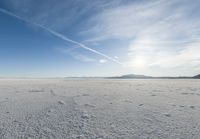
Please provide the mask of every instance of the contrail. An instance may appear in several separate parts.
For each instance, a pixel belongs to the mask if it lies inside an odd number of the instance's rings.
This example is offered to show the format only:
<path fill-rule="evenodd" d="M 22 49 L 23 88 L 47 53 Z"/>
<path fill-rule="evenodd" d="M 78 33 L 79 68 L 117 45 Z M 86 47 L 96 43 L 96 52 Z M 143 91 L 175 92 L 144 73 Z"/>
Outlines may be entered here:
<path fill-rule="evenodd" d="M 113 58 L 105 54 L 94 49 L 90 48 L 83 44 L 79 42 L 75 41 L 71 39 L 70 39 L 62 34 L 59 33 L 49 28 L 37 23 L 32 22 L 29 20 L 23 18 L 15 14 L 4 9 L 0 8 L 0 12 L 1 12 L 10 16 L 14 17 L 27 23 L 31 24 L 40 28 L 48 32 L 56 37 L 57 37 L 65 41 L 75 44 L 80 47 L 96 54 L 101 56 L 118 64 L 123 65 L 124 65 L 124 64 Z"/>

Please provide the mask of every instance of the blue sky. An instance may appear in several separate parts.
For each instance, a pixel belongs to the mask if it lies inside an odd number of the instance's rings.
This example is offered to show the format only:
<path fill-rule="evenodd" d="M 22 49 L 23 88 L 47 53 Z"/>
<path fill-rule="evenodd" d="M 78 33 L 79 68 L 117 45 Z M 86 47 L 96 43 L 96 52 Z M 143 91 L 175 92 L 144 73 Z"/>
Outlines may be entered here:
<path fill-rule="evenodd" d="M 0 77 L 54 77 L 77 76 L 111 76 L 131 73 L 158 76 L 188 76 L 200 73 L 200 17 L 199 0 L 175 0 L 171 1 L 165 0 L 87 0 L 47 0 L 43 1 L 37 0 L 0 0 Z"/>

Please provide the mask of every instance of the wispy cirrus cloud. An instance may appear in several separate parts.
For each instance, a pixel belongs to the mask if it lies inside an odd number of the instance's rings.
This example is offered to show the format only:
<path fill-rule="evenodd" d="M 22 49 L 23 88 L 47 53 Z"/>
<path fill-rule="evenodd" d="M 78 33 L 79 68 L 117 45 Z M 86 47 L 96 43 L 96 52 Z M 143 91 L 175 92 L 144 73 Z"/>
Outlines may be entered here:
<path fill-rule="evenodd" d="M 70 48 L 72 49 L 68 49 L 65 47 L 57 47 L 56 50 L 64 54 L 67 54 L 72 56 L 73 58 L 82 62 L 97 62 L 97 59 L 96 59 L 92 57 L 86 56 L 88 55 L 81 54 L 72 50 L 75 48 L 75 49 L 78 47 Z"/>
<path fill-rule="evenodd" d="M 73 52 L 72 56 L 76 59 L 83 62 L 96 62 L 96 59 L 89 57 L 85 55 L 79 54 L 74 54 Z"/>
<path fill-rule="evenodd" d="M 64 30 L 68 30 L 72 29 L 74 31 L 79 31 L 81 27 L 78 25 L 84 26 L 87 19 L 93 16 L 97 13 L 102 11 L 103 9 L 115 6 L 120 4 L 123 0 L 109 0 L 111 1 L 103 0 L 94 0 L 96 1 L 90 0 L 64 0 L 57 2 L 59 1 L 53 0 L 47 0 L 43 1 L 37 0 L 6 0 L 2 2 L 7 8 L 12 10 L 15 13 L 23 18 L 36 22 L 42 25 L 47 26 L 50 28 L 62 31 Z M 75 25 L 78 29 L 78 30 L 74 29 Z"/>
<path fill-rule="evenodd" d="M 168 29 L 173 26 L 178 29 L 174 30 L 176 34 L 169 34 L 173 36 L 176 35 L 184 37 L 183 34 L 177 34 L 184 30 L 189 35 L 195 31 L 194 29 L 198 29 L 199 24 L 199 20 L 198 16 L 191 17 L 195 11 L 198 12 L 197 3 L 200 3 L 196 0 L 193 0 L 193 2 L 189 2 L 185 0 L 183 1 L 179 0 L 171 1 L 158 0 L 160 1 L 145 1 L 116 7 L 105 10 L 89 20 L 88 23 L 93 26 L 84 32 L 86 33 L 90 33 L 92 37 L 89 38 L 95 41 L 114 38 L 119 39 L 132 39 L 136 37 L 142 33 L 147 33 L 146 29 L 149 33 L 159 31 L 159 30 L 164 32 L 167 31 L 170 33 L 169 30 L 162 30 L 164 29 Z M 179 38 L 175 38 L 175 41 L 180 41 Z M 160 27 L 164 24 L 164 28 Z M 193 23 L 192 27 L 189 26 Z M 165 40 L 166 42 L 171 40 Z"/>
<path fill-rule="evenodd" d="M 171 1 L 163 0 L 110 0 L 111 1 L 103 0 L 84 0 L 66 0 L 60 2 L 49 0 L 43 2 L 34 9 L 32 5 L 37 4 L 39 1 L 27 0 L 29 1 L 11 0 L 7 0 L 8 9 L 11 9 L 21 17 L 37 23 L 42 28 L 55 36 L 74 44 L 75 47 L 67 50 L 69 53 L 81 48 L 96 54 L 98 56 L 102 56 L 102 58 L 95 57 L 97 63 L 107 63 L 104 59 L 112 61 L 121 65 L 132 72 L 136 73 L 142 71 L 145 73 L 147 71 L 154 71 L 154 73 L 169 72 L 172 68 L 175 73 L 179 73 L 184 68 L 188 75 L 194 73 L 193 69 L 198 69 L 200 62 L 198 54 L 195 52 L 199 51 L 200 37 L 200 8 L 199 10 L 200 0 L 175 0 Z M 67 38 L 69 33 L 70 38 L 76 38 L 75 40 Z M 90 58 L 87 54 L 79 54 L 86 56 Z M 121 58 L 114 58 L 115 55 Z M 124 50 L 120 50 L 123 46 Z M 123 62 L 118 62 L 122 60 L 123 58 Z M 115 51 L 117 49 L 120 51 Z M 78 56 L 79 58 L 83 56 Z"/>
<path fill-rule="evenodd" d="M 200 11 L 197 5 L 199 5 L 200 3 L 198 0 L 186 1 L 188 0 L 180 0 L 170 1 L 161 0 L 157 1 L 144 1 L 127 5 L 124 5 L 105 10 L 97 16 L 91 19 L 90 22 L 94 26 L 82 33 L 91 34 L 91 38 L 86 41 L 93 43 L 101 43 L 108 40 L 113 39 L 117 41 L 129 41 L 128 50 L 126 63 L 126 67 L 132 67 L 136 72 L 142 69 L 146 69 L 147 72 L 150 69 L 156 70 L 156 68 L 166 69 L 170 70 L 172 67 L 176 73 L 177 72 L 184 67 L 189 71 L 193 68 L 200 64 L 200 58 L 196 52 L 200 52 L 199 48 L 200 40 L 200 14 L 198 14 Z"/>
<path fill-rule="evenodd" d="M 26 22 L 42 29 L 56 37 L 57 37 L 67 42 L 69 42 L 76 45 L 80 48 L 82 48 L 89 51 L 93 53 L 101 56 L 118 64 L 122 65 L 124 64 L 120 62 L 114 58 L 111 57 L 101 52 L 94 49 L 88 47 L 82 43 L 78 42 L 74 40 L 70 39 L 64 35 L 53 30 L 47 27 L 37 23 L 33 22 L 32 22 L 17 15 L 6 10 L 0 8 L 0 12 L 4 13 L 10 16 L 14 17 L 18 19 Z"/>

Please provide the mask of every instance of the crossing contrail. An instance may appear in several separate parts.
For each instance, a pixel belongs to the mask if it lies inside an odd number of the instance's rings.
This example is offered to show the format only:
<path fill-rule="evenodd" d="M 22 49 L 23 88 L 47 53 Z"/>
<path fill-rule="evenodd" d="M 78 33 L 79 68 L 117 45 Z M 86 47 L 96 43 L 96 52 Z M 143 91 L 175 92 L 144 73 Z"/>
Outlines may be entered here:
<path fill-rule="evenodd" d="M 21 20 L 27 23 L 31 24 L 40 28 L 48 32 L 54 36 L 59 38 L 65 41 L 75 44 L 81 48 L 85 49 L 96 54 L 101 56 L 118 64 L 123 65 L 125 65 L 114 58 L 111 57 L 105 54 L 94 49 L 90 48 L 85 45 L 81 43 L 71 39 L 62 34 L 55 31 L 47 27 L 37 23 L 33 22 L 32 22 L 29 20 L 23 18 L 15 14 L 4 9 L 0 8 L 0 12 L 1 12 L 10 16 L 17 18 L 19 20 Z"/>

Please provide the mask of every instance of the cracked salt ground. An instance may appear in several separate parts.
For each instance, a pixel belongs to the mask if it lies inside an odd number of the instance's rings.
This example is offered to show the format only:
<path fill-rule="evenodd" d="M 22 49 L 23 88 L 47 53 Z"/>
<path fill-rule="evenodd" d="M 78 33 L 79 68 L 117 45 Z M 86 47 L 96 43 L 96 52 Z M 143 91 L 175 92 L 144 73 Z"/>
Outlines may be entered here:
<path fill-rule="evenodd" d="M 164 138 L 168 139 L 181 138 L 197 139 L 200 135 L 200 107 L 199 96 L 195 95 L 200 88 L 200 80 L 189 80 L 83 80 L 8 80 L 0 80 L 0 108 L 0 138 L 5 139 L 12 139 L 19 138 L 23 139 L 32 138 L 74 139 L 128 139 L 137 138 L 148 139 Z M 182 95 L 186 89 L 188 95 Z M 152 92 L 156 92 L 157 96 L 152 96 Z"/>

